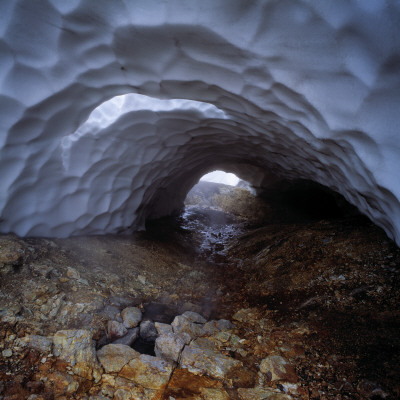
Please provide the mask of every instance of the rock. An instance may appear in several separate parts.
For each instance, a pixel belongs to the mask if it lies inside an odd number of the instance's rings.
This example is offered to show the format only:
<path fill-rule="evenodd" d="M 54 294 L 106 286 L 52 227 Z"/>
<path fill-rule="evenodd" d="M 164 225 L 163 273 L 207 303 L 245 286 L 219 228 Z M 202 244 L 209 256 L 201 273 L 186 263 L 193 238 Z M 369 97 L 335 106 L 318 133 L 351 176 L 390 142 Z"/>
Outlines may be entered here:
<path fill-rule="evenodd" d="M 137 327 L 142 319 L 142 313 L 140 309 L 136 307 L 129 307 L 124 309 L 121 313 L 122 319 L 123 319 L 123 323 L 126 328 L 132 328 Z"/>
<path fill-rule="evenodd" d="M 162 359 L 143 354 L 132 360 L 126 365 L 122 369 L 119 374 L 120 376 L 131 380 L 136 384 L 145 388 L 152 389 L 159 389 L 166 386 L 171 376 L 174 367 L 168 362 Z"/>
<path fill-rule="evenodd" d="M 247 309 L 242 309 L 238 311 L 234 314 L 232 318 L 240 322 L 244 322 L 254 320 L 256 320 L 256 313 L 255 309 L 249 308 Z"/>
<path fill-rule="evenodd" d="M 234 328 L 234 326 L 230 321 L 223 319 L 216 321 L 210 321 L 206 323 L 205 324 L 203 328 L 205 334 L 210 336 L 218 332 L 222 331 L 226 331 Z"/>
<path fill-rule="evenodd" d="M 158 333 L 154 323 L 151 321 L 142 321 L 140 325 L 140 336 L 143 340 L 150 341 L 155 341 L 158 336 Z"/>
<path fill-rule="evenodd" d="M 12 356 L 13 354 L 12 350 L 11 349 L 7 349 L 2 351 L 2 356 L 6 358 L 8 358 Z"/>
<path fill-rule="evenodd" d="M 24 337 L 19 339 L 18 339 L 17 343 L 19 346 L 31 348 L 43 353 L 50 353 L 53 342 L 52 338 L 47 337 L 38 335 L 28 335 Z"/>
<path fill-rule="evenodd" d="M 174 333 L 185 333 L 189 334 L 192 338 L 196 338 L 205 335 L 204 329 L 203 328 L 203 324 L 201 324 L 189 321 L 184 315 L 180 315 L 182 316 L 176 316 L 171 324 L 173 329 Z"/>
<path fill-rule="evenodd" d="M 289 364 L 287 360 L 280 356 L 275 355 L 269 356 L 262 360 L 260 364 L 260 371 L 267 376 L 268 380 L 272 382 L 283 380 L 293 383 L 297 383 L 298 379 L 293 367 Z"/>
<path fill-rule="evenodd" d="M 208 375 L 217 379 L 224 379 L 229 373 L 235 369 L 244 366 L 241 362 L 218 352 L 214 344 L 210 340 L 203 338 L 198 338 L 189 345 L 185 346 L 181 355 L 180 363 L 180 367 L 188 369 L 191 372 L 198 375 Z"/>
<path fill-rule="evenodd" d="M 45 386 L 48 391 L 58 398 L 63 395 L 71 395 L 77 391 L 79 387 L 79 383 L 75 380 L 74 380 L 72 376 L 66 373 L 62 373 L 57 371 L 46 375 Z"/>
<path fill-rule="evenodd" d="M 68 278 L 77 280 L 80 279 L 80 274 L 75 268 L 69 267 L 68 266 L 66 273 L 66 274 Z"/>
<path fill-rule="evenodd" d="M 109 305 L 108 305 L 104 307 L 105 308 L 101 311 L 101 315 L 103 315 L 106 319 L 111 320 L 116 320 L 117 316 L 120 312 L 120 310 L 117 306 Z"/>
<path fill-rule="evenodd" d="M 366 398 L 380 398 L 384 399 L 390 395 L 386 393 L 375 383 L 367 380 L 362 380 L 357 386 L 357 392 Z"/>
<path fill-rule="evenodd" d="M 186 343 L 185 339 L 179 334 L 168 333 L 160 336 L 156 339 L 155 344 L 155 352 L 156 356 L 168 360 L 172 361 L 177 362 L 182 351 Z"/>
<path fill-rule="evenodd" d="M 202 399 L 207 400 L 230 400 L 231 398 L 226 391 L 222 389 L 206 388 L 201 388 L 200 390 L 202 397 Z"/>
<path fill-rule="evenodd" d="M 111 341 L 112 340 L 117 339 L 122 337 L 126 335 L 128 331 L 126 327 L 121 323 L 117 321 L 109 321 L 107 325 L 107 334 Z"/>
<path fill-rule="evenodd" d="M 293 398 L 289 395 L 283 394 L 272 389 L 264 388 L 260 388 L 239 388 L 237 391 L 240 400 L 289 400 Z"/>
<path fill-rule="evenodd" d="M 128 346 L 121 344 L 110 344 L 103 347 L 97 351 L 97 355 L 98 359 L 103 367 L 107 373 L 118 372 L 131 360 L 140 356 L 140 354 Z"/>
<path fill-rule="evenodd" d="M 155 326 L 158 333 L 158 335 L 168 334 L 169 333 L 173 333 L 173 330 L 171 325 L 163 323 L 157 322 L 155 322 Z"/>
<path fill-rule="evenodd" d="M 17 268 L 22 264 L 24 251 L 22 245 L 10 236 L 8 237 L 1 238 L 0 245 L 0 273 L 7 274 L 11 272 L 16 268 Z"/>
<path fill-rule="evenodd" d="M 204 317 L 197 313 L 192 311 L 187 311 L 182 314 L 183 318 L 184 316 L 189 322 L 199 323 L 203 324 L 207 322 L 207 321 Z"/>
<path fill-rule="evenodd" d="M 142 275 L 138 275 L 138 281 L 143 285 L 147 284 L 146 283 L 146 278 Z"/>
<path fill-rule="evenodd" d="M 97 382 L 100 380 L 102 369 L 97 359 L 91 332 L 87 330 L 64 330 L 56 332 L 53 338 L 53 354 L 61 360 L 69 364 L 72 368 L 73 373 L 81 377 L 88 379 L 93 379 Z"/>
<path fill-rule="evenodd" d="M 115 344 L 122 344 L 127 346 L 131 346 L 135 341 L 139 335 L 139 328 L 131 328 L 133 329 L 128 329 L 126 335 L 113 341 L 112 343 Z"/>

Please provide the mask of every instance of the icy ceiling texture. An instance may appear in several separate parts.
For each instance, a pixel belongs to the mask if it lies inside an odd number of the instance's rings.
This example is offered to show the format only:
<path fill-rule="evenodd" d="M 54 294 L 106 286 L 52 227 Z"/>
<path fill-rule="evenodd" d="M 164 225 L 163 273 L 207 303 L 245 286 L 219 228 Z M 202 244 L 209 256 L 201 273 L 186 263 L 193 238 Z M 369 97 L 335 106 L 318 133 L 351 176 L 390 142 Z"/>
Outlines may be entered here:
<path fill-rule="evenodd" d="M 230 171 L 258 186 L 265 184 L 269 176 L 312 179 L 341 193 L 400 243 L 400 2 L 379 0 L 292 1 L 204 0 L 126 0 L 98 1 L 76 0 L 0 1 L 0 231 L 27 235 L 62 236 L 113 232 L 142 228 L 145 218 L 166 215 L 180 206 L 188 190 L 205 173 L 215 169 Z M 125 94 L 134 96 L 113 98 Z"/>

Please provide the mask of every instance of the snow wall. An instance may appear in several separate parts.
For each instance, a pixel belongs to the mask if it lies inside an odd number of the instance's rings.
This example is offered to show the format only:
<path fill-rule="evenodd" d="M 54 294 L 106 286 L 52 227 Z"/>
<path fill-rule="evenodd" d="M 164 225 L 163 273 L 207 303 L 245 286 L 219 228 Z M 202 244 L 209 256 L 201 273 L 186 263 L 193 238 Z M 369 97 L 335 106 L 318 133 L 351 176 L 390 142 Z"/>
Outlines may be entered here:
<path fill-rule="evenodd" d="M 201 0 L 16 0 L 0 2 L 0 231 L 26 236 L 59 236 L 126 232 L 143 227 L 145 219 L 167 215 L 180 208 L 188 190 L 204 174 L 215 169 L 233 172 L 259 188 L 271 177 L 310 179 L 337 190 L 400 244 L 400 1 L 380 0 Z"/>

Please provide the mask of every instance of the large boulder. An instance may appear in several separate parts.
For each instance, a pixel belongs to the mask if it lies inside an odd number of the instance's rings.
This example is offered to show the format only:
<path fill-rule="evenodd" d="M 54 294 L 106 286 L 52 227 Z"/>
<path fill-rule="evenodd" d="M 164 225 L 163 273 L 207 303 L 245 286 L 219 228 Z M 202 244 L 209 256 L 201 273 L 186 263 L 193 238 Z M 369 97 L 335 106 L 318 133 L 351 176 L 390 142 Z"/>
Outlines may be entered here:
<path fill-rule="evenodd" d="M 118 372 L 127 364 L 134 358 L 140 357 L 140 354 L 128 346 L 121 344 L 110 344 L 103 347 L 97 351 L 97 355 L 98 359 L 103 367 L 107 373 L 111 373 Z"/>
<path fill-rule="evenodd" d="M 69 364 L 74 374 L 87 379 L 93 379 L 97 382 L 101 379 L 102 369 L 97 360 L 94 343 L 91 331 L 81 329 L 79 330 L 63 330 L 56 332 L 53 338 L 53 354 L 61 360 Z"/>

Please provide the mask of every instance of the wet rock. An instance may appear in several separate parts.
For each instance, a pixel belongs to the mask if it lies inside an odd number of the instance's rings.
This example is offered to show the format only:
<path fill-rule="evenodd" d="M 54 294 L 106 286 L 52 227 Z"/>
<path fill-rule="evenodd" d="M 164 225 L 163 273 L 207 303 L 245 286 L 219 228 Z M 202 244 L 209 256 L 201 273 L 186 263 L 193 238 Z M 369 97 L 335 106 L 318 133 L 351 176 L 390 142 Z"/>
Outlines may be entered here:
<path fill-rule="evenodd" d="M 296 383 L 298 379 L 293 367 L 289 364 L 287 360 L 280 356 L 273 355 L 268 357 L 264 358 L 260 364 L 260 371 L 265 374 L 268 380 L 272 382 L 283 380 L 293 383 Z"/>
<path fill-rule="evenodd" d="M 215 346 L 210 340 L 203 338 L 198 338 L 185 347 L 181 355 L 180 364 L 181 368 L 185 368 L 195 374 L 204 375 L 208 375 L 217 379 L 224 379 L 233 369 L 242 367 L 243 365 L 241 362 L 218 352 Z"/>
<path fill-rule="evenodd" d="M 142 387 L 150 389 L 159 389 L 166 386 L 170 378 L 173 371 L 173 366 L 168 362 L 159 358 L 143 354 L 132 360 L 126 365 L 122 369 L 119 374 L 120 376 L 130 380 Z"/>
<path fill-rule="evenodd" d="M 173 333 L 173 330 L 171 325 L 163 323 L 157 322 L 155 322 L 155 325 L 158 335 L 162 335 L 166 334 Z"/>
<path fill-rule="evenodd" d="M 126 328 L 132 328 L 137 327 L 142 319 L 142 313 L 140 309 L 136 307 L 129 307 L 124 309 L 121 313 L 122 319 L 123 319 L 123 323 Z"/>
<path fill-rule="evenodd" d="M 156 356 L 168 360 L 172 361 L 177 362 L 180 355 L 186 343 L 183 337 L 179 334 L 168 333 L 160 336 L 156 339 L 155 344 L 155 352 Z"/>
<path fill-rule="evenodd" d="M 237 391 L 240 400 L 289 400 L 293 397 L 281 393 L 272 389 L 264 388 L 241 388 Z"/>
<path fill-rule="evenodd" d="M 135 341 L 139 335 L 139 328 L 131 328 L 133 329 L 128 329 L 126 335 L 113 341 L 112 343 L 115 344 L 122 344 L 127 346 L 131 346 Z"/>
<path fill-rule="evenodd" d="M 87 330 L 64 330 L 56 332 L 53 338 L 53 354 L 61 360 L 64 361 L 71 366 L 74 374 L 87 379 L 94 379 L 97 383 L 101 377 L 102 369 L 97 360 L 91 332 Z"/>
<path fill-rule="evenodd" d="M 40 352 L 46 353 L 50 353 L 53 342 L 52 338 L 47 337 L 38 335 L 28 335 L 24 337 L 19 339 L 17 343 L 19 346 L 32 348 Z"/>
<path fill-rule="evenodd" d="M 138 357 L 140 354 L 128 346 L 121 344 L 110 344 L 103 347 L 97 351 L 97 355 L 98 359 L 103 367 L 107 373 L 119 372 L 128 362 L 134 358 Z"/>
<path fill-rule="evenodd" d="M 154 323 L 151 321 L 142 321 L 140 325 L 140 336 L 143 340 L 148 341 L 155 341 L 158 335 L 158 333 Z"/>
<path fill-rule="evenodd" d="M 111 341 L 112 340 L 117 339 L 122 337 L 126 335 L 128 331 L 126 327 L 121 323 L 117 321 L 109 321 L 107 325 L 107 334 Z"/>
<path fill-rule="evenodd" d="M 80 274 L 76 269 L 71 267 L 67 267 L 67 269 L 66 274 L 68 278 L 76 280 L 80 279 Z"/>

